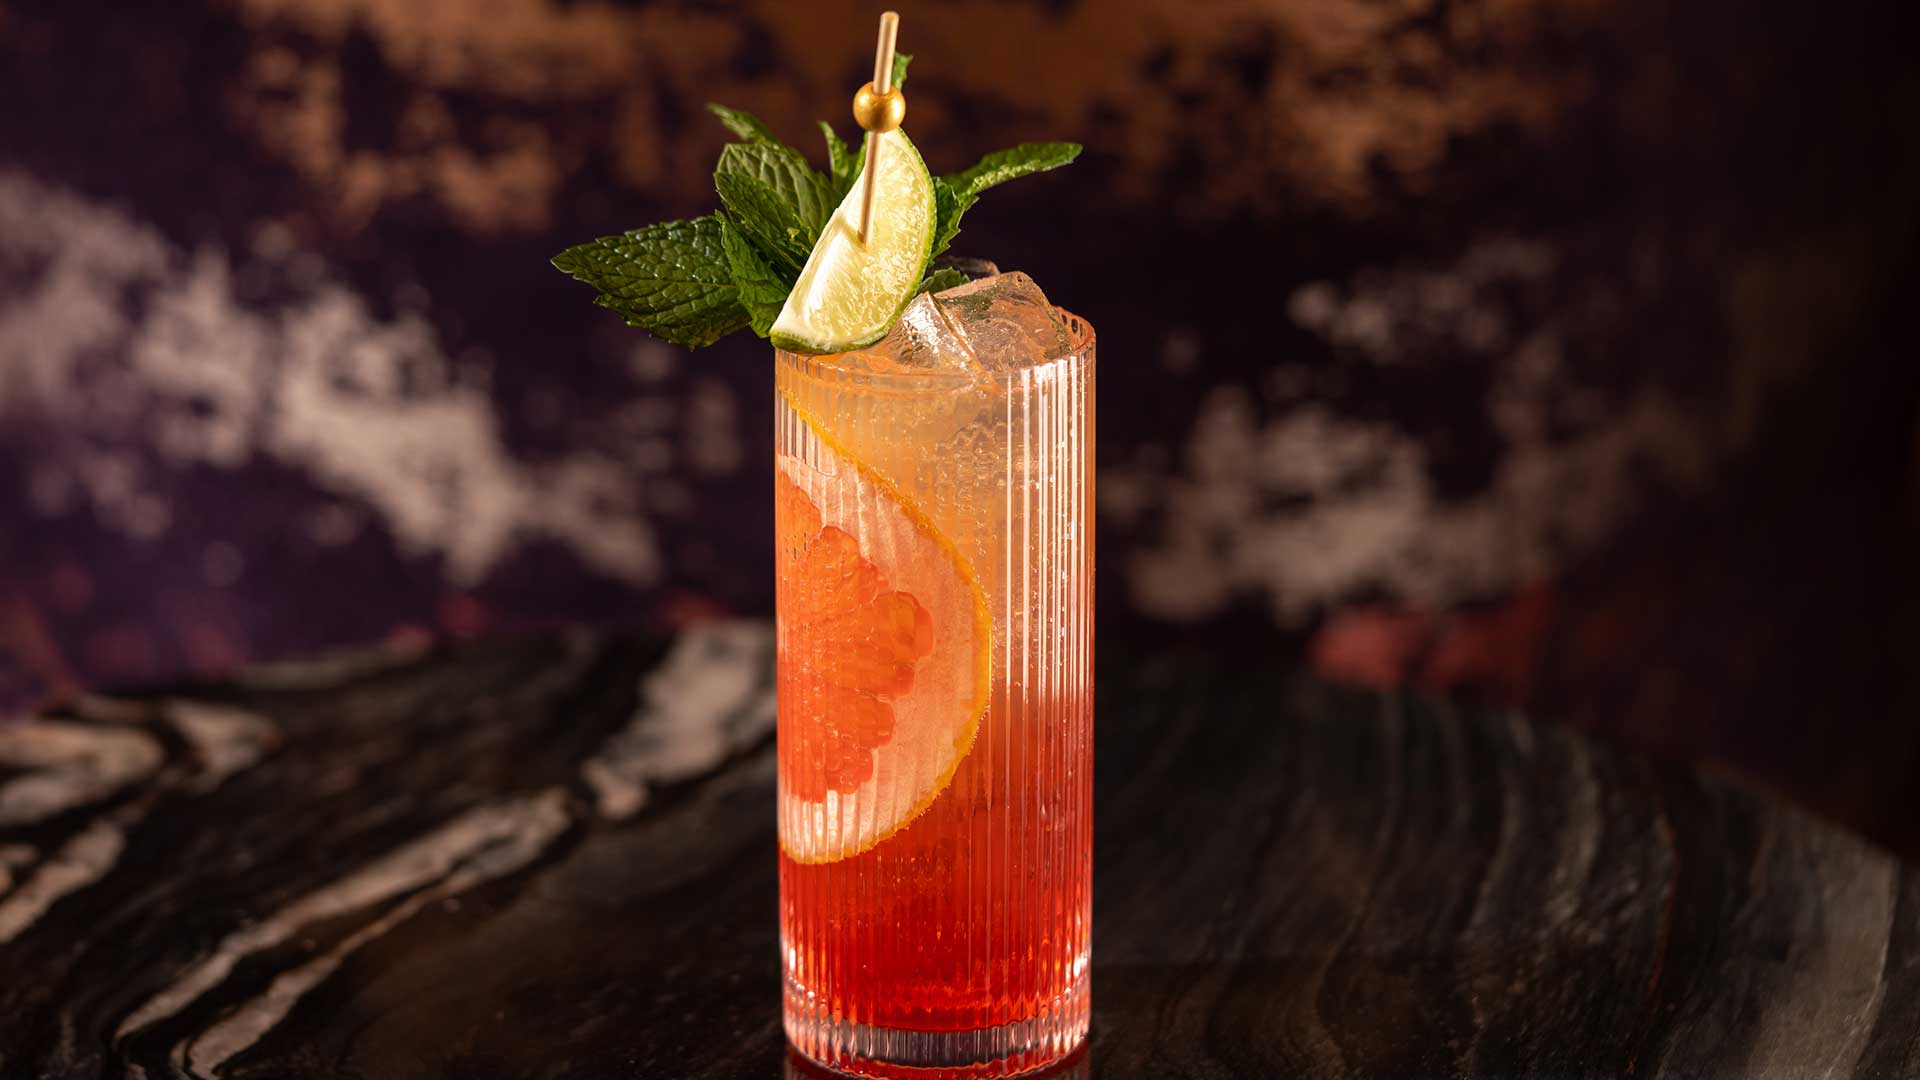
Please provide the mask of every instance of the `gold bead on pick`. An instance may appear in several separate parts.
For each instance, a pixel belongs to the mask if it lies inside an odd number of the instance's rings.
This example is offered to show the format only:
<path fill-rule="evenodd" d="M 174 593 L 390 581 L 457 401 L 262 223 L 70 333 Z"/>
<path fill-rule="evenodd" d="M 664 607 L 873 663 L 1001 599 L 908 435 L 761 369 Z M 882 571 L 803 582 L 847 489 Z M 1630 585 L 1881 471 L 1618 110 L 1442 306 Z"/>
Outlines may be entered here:
<path fill-rule="evenodd" d="M 883 94 L 876 90 L 874 84 L 870 82 L 859 89 L 854 97 L 852 107 L 854 118 L 862 129 L 869 132 L 886 132 L 898 129 L 903 121 L 906 109 L 906 100 L 898 87 L 891 87 Z"/>

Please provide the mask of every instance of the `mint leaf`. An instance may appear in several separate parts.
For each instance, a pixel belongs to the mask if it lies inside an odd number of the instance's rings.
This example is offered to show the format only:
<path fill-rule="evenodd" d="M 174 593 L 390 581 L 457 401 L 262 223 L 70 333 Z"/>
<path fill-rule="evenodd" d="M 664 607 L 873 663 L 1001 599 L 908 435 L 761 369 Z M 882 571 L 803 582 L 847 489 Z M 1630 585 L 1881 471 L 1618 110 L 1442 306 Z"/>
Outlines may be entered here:
<path fill-rule="evenodd" d="M 827 145 L 830 183 L 836 205 L 849 189 L 863 166 L 864 139 L 860 150 L 856 151 L 843 141 L 828 121 L 820 121 L 819 124 Z"/>
<path fill-rule="evenodd" d="M 970 206 L 982 191 L 1010 180 L 1060 167 L 1072 163 L 1084 149 L 1080 144 L 1061 142 L 1022 143 L 1014 147 L 988 154 L 967 170 L 944 177 L 953 187 L 965 206 Z"/>
<path fill-rule="evenodd" d="M 944 177 L 935 177 L 932 181 L 935 203 L 935 233 L 930 250 L 929 259 L 937 257 L 945 252 L 958 231 L 958 222 L 964 210 L 972 205 L 972 199 L 964 206 L 960 205 L 957 193 Z"/>
<path fill-rule="evenodd" d="M 920 284 L 915 293 L 937 293 L 966 284 L 972 280 L 965 272 L 949 267 L 943 267 L 931 271 Z"/>
<path fill-rule="evenodd" d="M 847 169 L 843 181 L 838 175 L 833 178 L 836 199 L 843 199 L 864 170 L 867 138 L 866 134 L 863 130 L 851 148 L 852 153 L 846 164 Z"/>
<path fill-rule="evenodd" d="M 740 230 L 727 223 L 722 232 L 723 249 L 733 282 L 738 290 L 740 302 L 749 317 L 749 326 L 756 335 L 765 339 L 782 309 L 792 286 L 793 279 L 777 272 Z"/>
<path fill-rule="evenodd" d="M 1078 157 L 1083 148 L 1080 144 L 1061 142 L 1025 143 L 986 155 L 967 170 L 935 179 L 936 223 L 932 254 L 936 256 L 945 251 L 959 231 L 959 219 L 976 203 L 981 192 L 1010 180 L 1066 165 Z"/>
<path fill-rule="evenodd" d="M 726 225 L 717 214 L 692 220 L 662 223 L 574 246 L 551 259 L 556 268 L 601 291 L 594 303 L 620 314 L 627 322 L 669 342 L 693 348 L 706 345 L 749 324 L 749 314 L 742 305 L 723 246 Z"/>
<path fill-rule="evenodd" d="M 715 187 L 733 225 L 741 230 L 776 268 L 788 270 L 797 276 L 834 207 L 828 179 L 812 169 L 798 152 L 774 142 L 733 143 L 724 149 L 715 172 Z"/>
<path fill-rule="evenodd" d="M 778 140 L 764 122 L 749 113 L 716 103 L 710 102 L 704 107 L 720 119 L 721 123 L 738 138 L 751 142 L 765 142 L 780 144 Z"/>
<path fill-rule="evenodd" d="M 830 217 L 864 169 L 865 141 L 849 145 L 827 122 L 819 125 L 827 145 L 828 172 L 815 171 L 800 152 L 782 144 L 763 121 L 744 111 L 710 102 L 707 107 L 739 141 L 724 148 L 713 178 L 724 210 L 700 219 L 656 225 L 569 248 L 552 260 L 556 267 L 599 290 L 596 303 L 668 341 L 696 348 L 745 326 L 766 337 Z M 1071 143 L 1029 143 L 987 155 L 968 170 L 932 179 L 936 218 L 930 261 L 950 248 L 962 218 L 984 191 L 1006 181 L 1068 164 L 1082 149 Z M 944 265 L 924 272 L 917 291 L 944 291 L 971 280 L 966 272 Z M 896 88 L 905 84 L 912 56 L 896 52 L 891 80 Z"/>

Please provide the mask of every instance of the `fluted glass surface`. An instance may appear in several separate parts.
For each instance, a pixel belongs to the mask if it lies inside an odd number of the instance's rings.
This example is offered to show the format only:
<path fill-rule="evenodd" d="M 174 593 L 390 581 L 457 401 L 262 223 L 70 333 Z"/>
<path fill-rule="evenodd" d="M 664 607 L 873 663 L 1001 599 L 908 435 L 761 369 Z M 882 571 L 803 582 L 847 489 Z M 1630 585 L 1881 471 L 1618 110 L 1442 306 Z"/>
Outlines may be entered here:
<path fill-rule="evenodd" d="M 1091 866 L 1094 348 L 1091 327 L 1064 313 L 1072 354 L 998 369 L 881 370 L 844 357 L 777 354 L 776 521 L 779 553 L 781 918 L 788 1035 L 799 1051 L 827 1066 L 871 1076 L 1006 1076 L 1040 1067 L 1069 1053 L 1087 1033 Z"/>

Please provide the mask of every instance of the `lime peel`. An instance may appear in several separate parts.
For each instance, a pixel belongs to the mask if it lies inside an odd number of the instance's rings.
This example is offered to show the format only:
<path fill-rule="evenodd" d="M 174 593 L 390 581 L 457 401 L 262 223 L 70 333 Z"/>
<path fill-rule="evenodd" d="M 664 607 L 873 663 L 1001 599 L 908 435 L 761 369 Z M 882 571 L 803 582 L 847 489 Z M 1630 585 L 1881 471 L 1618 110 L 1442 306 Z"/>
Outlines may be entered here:
<path fill-rule="evenodd" d="M 936 220 L 932 177 L 905 132 L 897 130 L 874 136 L 881 143 L 871 235 L 864 245 L 858 238 L 858 223 L 866 178 L 858 176 L 823 229 L 769 333 L 775 347 L 803 353 L 831 353 L 864 347 L 884 337 L 916 292 L 932 249 Z"/>

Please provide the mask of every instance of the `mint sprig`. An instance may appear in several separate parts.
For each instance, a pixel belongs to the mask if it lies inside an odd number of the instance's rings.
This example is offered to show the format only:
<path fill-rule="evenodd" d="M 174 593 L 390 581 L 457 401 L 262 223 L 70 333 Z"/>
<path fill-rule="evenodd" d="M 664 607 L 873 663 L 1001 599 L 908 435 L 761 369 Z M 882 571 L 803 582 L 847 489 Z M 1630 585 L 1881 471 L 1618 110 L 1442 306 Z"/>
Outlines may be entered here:
<path fill-rule="evenodd" d="M 727 228 L 723 235 L 724 254 L 750 328 L 757 335 L 765 339 L 779 315 L 793 284 L 793 277 L 782 274 L 763 257 L 757 247 L 739 229 Z"/>
<path fill-rule="evenodd" d="M 864 166 L 864 142 L 848 145 L 826 121 L 819 124 L 827 145 L 828 172 L 816 171 L 800 152 L 782 143 L 762 120 L 744 111 L 710 103 L 707 107 L 738 140 L 723 149 L 713 177 L 723 210 L 698 219 L 658 224 L 574 246 L 552 258 L 555 267 L 598 290 L 595 303 L 668 342 L 696 349 L 744 327 L 765 339 L 821 233 Z M 986 189 L 1016 178 L 1059 167 L 1076 159 L 1082 147 L 1071 143 L 1029 143 L 987 155 L 969 169 L 933 179 L 937 223 L 929 260 L 945 251 L 959 231 L 960 219 Z M 966 274 L 945 266 L 925 273 L 918 291 L 940 291 L 966 282 Z M 895 54 L 894 85 L 904 84 L 911 56 Z"/>
<path fill-rule="evenodd" d="M 827 146 L 830 182 L 837 197 L 843 197 L 858 176 L 864 164 L 864 146 L 858 151 L 853 150 L 838 134 L 828 121 L 818 121 Z"/>
<path fill-rule="evenodd" d="M 812 168 L 799 152 L 776 142 L 756 141 L 731 144 L 722 151 L 713 179 L 730 224 L 745 234 L 770 261 L 797 276 L 804 266 L 819 235 L 838 202 L 832 198 L 830 180 Z"/>
<path fill-rule="evenodd" d="M 970 169 L 937 178 L 934 183 L 936 226 L 931 255 L 936 257 L 945 252 L 958 232 L 960 219 L 977 201 L 981 192 L 1010 180 L 1064 166 L 1075 160 L 1083 149 L 1080 144 L 1061 142 L 1023 143 L 1021 145 L 986 155 Z"/>
<path fill-rule="evenodd" d="M 967 283 L 971 280 L 968 275 L 960 270 L 950 267 L 940 267 L 930 271 L 917 288 L 916 293 L 934 292 L 938 293 Z"/>
<path fill-rule="evenodd" d="M 710 102 L 705 107 L 710 112 L 717 116 L 722 124 L 739 139 L 752 142 L 769 142 L 777 145 L 779 141 L 764 122 L 747 112 Z"/>
<path fill-rule="evenodd" d="M 706 345 L 750 323 L 723 246 L 730 227 L 718 214 L 692 220 L 661 223 L 572 247 L 552 259 L 554 266 L 599 290 L 595 303 L 621 315 L 629 323 L 674 344 L 695 348 Z"/>

